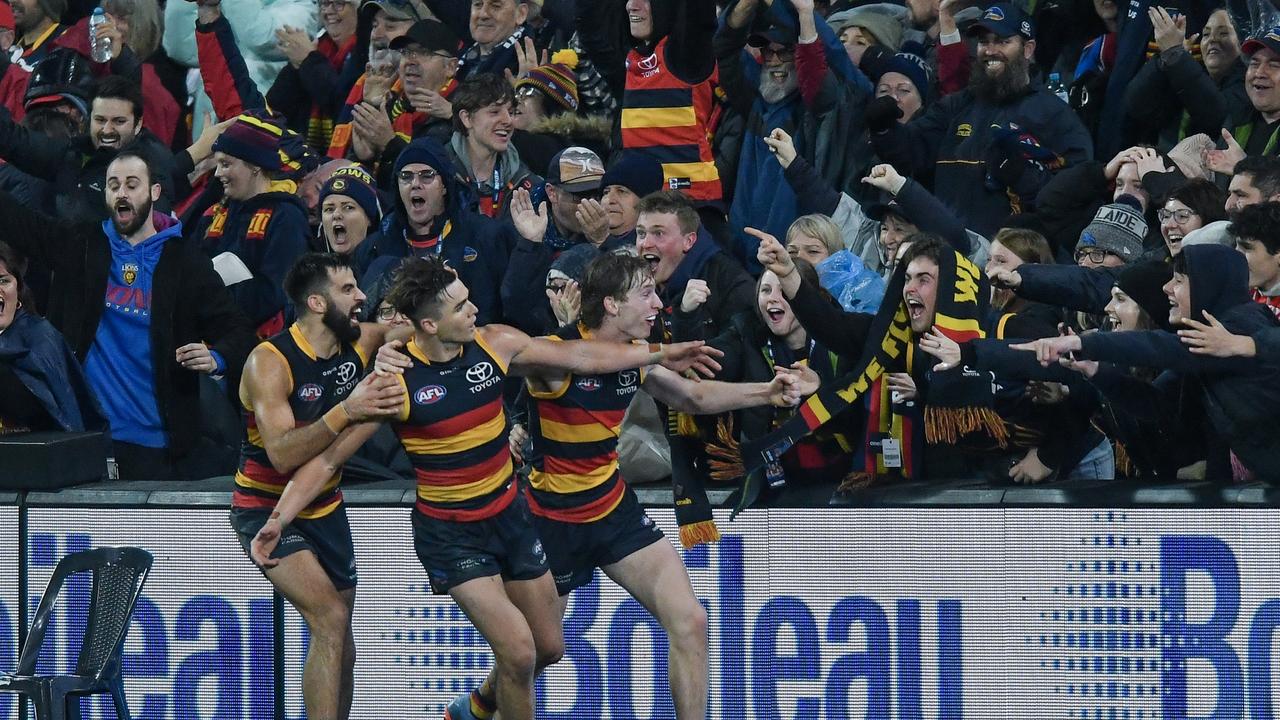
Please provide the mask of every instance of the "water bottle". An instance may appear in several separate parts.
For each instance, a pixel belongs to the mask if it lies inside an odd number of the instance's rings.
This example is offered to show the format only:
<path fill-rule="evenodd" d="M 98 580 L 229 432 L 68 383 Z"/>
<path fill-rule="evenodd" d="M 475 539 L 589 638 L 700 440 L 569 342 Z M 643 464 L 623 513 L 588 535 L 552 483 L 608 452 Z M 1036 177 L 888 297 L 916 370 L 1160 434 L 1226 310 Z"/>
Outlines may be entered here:
<path fill-rule="evenodd" d="M 102 6 L 94 9 L 89 19 L 88 27 L 92 61 L 99 63 L 109 62 L 112 58 L 111 44 L 106 38 L 97 38 L 97 28 L 107 22 L 106 14 Z"/>
<path fill-rule="evenodd" d="M 1047 89 L 1063 101 L 1069 103 L 1069 90 L 1062 82 L 1060 73 L 1056 72 L 1049 73 Z"/>

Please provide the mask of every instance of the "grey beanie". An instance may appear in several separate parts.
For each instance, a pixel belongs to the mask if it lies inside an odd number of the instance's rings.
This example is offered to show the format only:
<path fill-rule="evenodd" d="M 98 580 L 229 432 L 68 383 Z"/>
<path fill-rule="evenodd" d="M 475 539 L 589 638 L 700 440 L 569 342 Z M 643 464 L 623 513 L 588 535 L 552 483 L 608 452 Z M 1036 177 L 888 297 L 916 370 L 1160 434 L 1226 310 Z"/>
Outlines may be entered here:
<path fill-rule="evenodd" d="M 874 8 L 864 6 L 833 14 L 827 22 L 837 34 L 849 27 L 859 27 L 865 29 L 882 45 L 894 52 L 900 49 L 903 39 L 904 28 L 902 22 L 893 15 Z"/>
<path fill-rule="evenodd" d="M 1143 253 L 1143 243 L 1148 227 L 1136 199 L 1126 195 L 1120 195 L 1114 203 L 1102 206 L 1080 236 L 1077 248 L 1097 248 L 1116 255 L 1127 263 L 1138 258 Z"/>

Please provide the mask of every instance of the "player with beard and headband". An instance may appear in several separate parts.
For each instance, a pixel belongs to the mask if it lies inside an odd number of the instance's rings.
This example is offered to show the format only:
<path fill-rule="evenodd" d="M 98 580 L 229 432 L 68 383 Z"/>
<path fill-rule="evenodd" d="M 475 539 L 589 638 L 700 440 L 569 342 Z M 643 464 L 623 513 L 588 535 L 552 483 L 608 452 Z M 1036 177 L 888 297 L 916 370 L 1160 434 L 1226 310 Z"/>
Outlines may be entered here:
<path fill-rule="evenodd" d="M 365 301 L 346 258 L 332 253 L 309 253 L 298 258 L 286 275 L 284 289 L 296 308 L 297 321 L 285 331 L 261 343 L 249 356 L 238 392 L 246 425 L 230 515 L 231 524 L 244 548 L 272 584 L 303 616 L 311 635 L 303 677 L 303 695 L 308 717 L 346 718 L 350 710 L 355 654 L 350 624 L 357 578 L 351 535 L 340 490 L 341 464 L 368 436 L 354 431 L 359 424 L 395 416 L 403 400 L 400 385 L 393 378 L 371 374 L 361 379 L 373 352 L 387 339 L 388 327 L 357 322 Z M 322 455 L 327 452 L 346 454 L 336 462 Z M 300 484 L 309 491 L 286 492 L 287 487 Z M 308 473 L 298 470 L 314 458 Z"/>
<path fill-rule="evenodd" d="M 1065 103 L 1041 86 L 1030 83 L 1029 65 L 1036 48 L 1033 23 L 1016 5 L 999 3 L 989 6 L 968 31 L 979 38 L 968 87 L 933 104 L 923 115 L 905 124 L 896 122 L 902 111 L 890 95 L 869 103 L 865 117 L 877 155 L 905 176 L 933 175 L 936 194 L 945 205 L 956 210 L 964 226 L 986 237 L 992 236 L 1007 216 L 1027 211 L 1032 200 L 1058 170 L 1091 158 L 1092 141 L 1080 121 Z"/>

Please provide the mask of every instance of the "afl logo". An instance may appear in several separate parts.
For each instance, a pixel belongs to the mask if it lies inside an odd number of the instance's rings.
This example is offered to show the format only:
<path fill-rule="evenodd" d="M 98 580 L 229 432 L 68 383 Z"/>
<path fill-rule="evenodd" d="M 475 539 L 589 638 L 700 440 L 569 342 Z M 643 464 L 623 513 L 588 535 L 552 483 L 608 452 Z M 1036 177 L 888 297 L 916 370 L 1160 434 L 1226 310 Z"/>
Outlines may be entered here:
<path fill-rule="evenodd" d="M 582 377 L 575 384 L 579 389 L 590 392 L 597 390 L 602 386 L 600 380 L 594 377 Z"/>
<path fill-rule="evenodd" d="M 312 402 L 320 400 L 323 394 L 323 390 L 320 385 L 313 383 L 308 383 L 301 387 L 298 392 L 299 399 L 308 402 Z"/>
<path fill-rule="evenodd" d="M 634 370 L 627 370 L 619 373 L 619 382 L 623 387 L 634 385 L 638 379 L 638 372 Z"/>
<path fill-rule="evenodd" d="M 414 395 L 414 400 L 416 404 L 423 405 L 433 404 L 446 396 L 447 392 L 443 386 L 437 385 L 429 385 L 418 389 Z"/>
<path fill-rule="evenodd" d="M 339 366 L 337 370 L 339 383 L 344 384 L 348 383 L 356 376 L 357 370 L 356 364 L 354 362 L 348 361 Z"/>
<path fill-rule="evenodd" d="M 637 66 L 641 71 L 647 72 L 655 70 L 658 68 L 658 59 L 655 51 L 655 53 L 638 61 Z"/>
<path fill-rule="evenodd" d="M 481 383 L 489 379 L 493 374 L 493 366 L 488 361 L 483 361 L 468 368 L 465 375 L 467 381 L 476 384 Z"/>

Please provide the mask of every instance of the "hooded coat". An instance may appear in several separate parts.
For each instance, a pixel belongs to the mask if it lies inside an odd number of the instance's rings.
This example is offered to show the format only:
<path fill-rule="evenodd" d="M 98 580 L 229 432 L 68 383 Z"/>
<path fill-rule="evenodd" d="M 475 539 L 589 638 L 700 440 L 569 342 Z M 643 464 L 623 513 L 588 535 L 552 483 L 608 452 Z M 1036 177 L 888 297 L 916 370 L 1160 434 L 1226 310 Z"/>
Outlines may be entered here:
<path fill-rule="evenodd" d="M 1203 386 L 1204 409 L 1211 426 L 1248 470 L 1261 480 L 1280 481 L 1280 435 L 1274 427 L 1274 411 L 1280 401 L 1280 365 L 1250 358 L 1215 358 L 1192 354 L 1174 333 L 1160 331 L 1096 333 L 1082 337 L 1082 357 L 1139 366 L 1173 370 L 1182 375 L 1196 377 Z M 1216 245 L 1197 245 L 1184 248 L 1181 258 L 1190 285 L 1192 318 L 1203 321 L 1205 311 L 1214 315 L 1232 334 L 1251 335 L 1277 326 L 1277 318 L 1266 308 L 1250 300 L 1248 288 L 1248 269 L 1244 257 L 1234 249 Z M 1220 467 L 1211 479 L 1229 479 Z"/>

